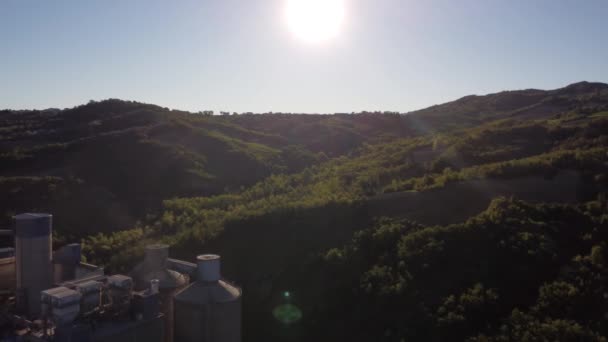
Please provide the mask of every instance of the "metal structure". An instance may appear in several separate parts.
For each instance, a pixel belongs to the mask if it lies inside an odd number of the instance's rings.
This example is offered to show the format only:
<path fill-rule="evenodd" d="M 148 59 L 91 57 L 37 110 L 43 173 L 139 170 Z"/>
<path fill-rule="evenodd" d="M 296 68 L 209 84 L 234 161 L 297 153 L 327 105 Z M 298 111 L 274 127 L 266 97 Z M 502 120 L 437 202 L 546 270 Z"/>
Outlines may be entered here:
<path fill-rule="evenodd" d="M 169 246 L 160 244 L 146 245 L 144 260 L 132 270 L 130 274 L 135 281 L 135 288 L 140 291 L 151 285 L 152 292 L 156 291 L 160 293 L 161 305 L 161 311 L 165 317 L 165 335 L 164 342 L 171 342 L 173 339 L 173 295 L 189 283 L 189 277 L 174 270 L 170 269 L 168 260 L 169 250 Z"/>
<path fill-rule="evenodd" d="M 47 318 L 51 318 L 56 324 L 61 325 L 73 322 L 80 311 L 80 304 L 81 294 L 77 291 L 64 287 L 58 287 L 50 289 L 41 292 L 41 296 L 42 314 Z"/>
<path fill-rule="evenodd" d="M 10 340 L 29 341 L 47 341 L 112 342 L 131 341 L 170 342 L 174 341 L 237 342 L 241 340 L 241 289 L 220 278 L 220 257 L 216 255 L 200 255 L 196 264 L 168 258 L 169 247 L 165 245 L 151 245 L 146 247 L 144 260 L 129 275 L 105 275 L 103 268 L 81 262 L 81 244 L 69 244 L 52 253 L 52 216 L 48 214 L 20 214 L 15 217 L 15 248 L 0 248 L 0 329 L 2 333 L 8 328 Z M 190 279 L 196 279 L 194 283 L 188 286 Z"/>
<path fill-rule="evenodd" d="M 40 314 L 40 292 L 51 287 L 53 283 L 52 246 L 52 215 L 48 214 L 41 214 L 27 213 L 15 216 L 16 224 L 15 238 L 16 250 L 16 272 L 17 304 L 19 309 L 27 313 L 31 316 L 35 316 Z"/>
<path fill-rule="evenodd" d="M 178 293 L 174 297 L 175 313 L 174 340 L 182 342 L 239 342 L 241 338 L 241 289 L 220 278 L 220 257 L 216 255 L 199 255 L 197 259 L 196 281 Z"/>
<path fill-rule="evenodd" d="M 80 308 L 81 312 L 86 315 L 95 311 L 101 304 L 101 296 L 103 284 L 102 282 L 94 280 L 88 280 L 83 282 L 74 284 L 74 289 L 78 291 L 81 295 L 81 299 Z"/>
<path fill-rule="evenodd" d="M 90 280 L 68 282 L 61 286 L 49 289 L 41 292 L 42 317 L 42 324 L 30 323 L 30 332 L 28 337 L 38 337 L 34 341 L 52 341 L 57 342 L 70 341 L 87 342 L 150 341 L 161 342 L 164 334 L 164 326 L 163 315 L 159 312 L 160 305 L 159 294 L 148 290 L 136 292 L 132 288 L 133 282 L 130 277 L 123 275 L 112 275 Z"/>
<path fill-rule="evenodd" d="M 81 245 L 78 243 L 73 243 L 65 246 L 54 253 L 53 252 L 54 275 L 54 281 L 57 283 L 77 278 L 76 277 L 76 271 L 81 262 Z"/>

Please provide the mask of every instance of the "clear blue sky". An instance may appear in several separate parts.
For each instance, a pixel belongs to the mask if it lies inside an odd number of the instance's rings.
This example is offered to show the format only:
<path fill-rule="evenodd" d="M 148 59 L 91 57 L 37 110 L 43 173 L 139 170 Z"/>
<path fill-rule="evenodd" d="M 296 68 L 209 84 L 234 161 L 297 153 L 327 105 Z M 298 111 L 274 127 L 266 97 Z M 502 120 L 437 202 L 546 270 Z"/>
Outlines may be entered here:
<path fill-rule="evenodd" d="M 441 1 L 377 0 L 347 0 L 346 17 L 341 33 L 335 38 L 322 44 L 311 44 L 298 39 L 285 27 L 283 0 L 0 0 L 0 108 L 63 108 L 85 103 L 91 99 L 118 98 L 152 103 L 173 108 L 197 111 L 206 109 L 245 112 L 346 112 L 366 110 L 391 110 L 404 112 L 455 99 L 468 94 L 481 94 L 510 89 L 534 88 L 551 89 L 582 80 L 608 82 L 608 0 L 445 0 Z"/>

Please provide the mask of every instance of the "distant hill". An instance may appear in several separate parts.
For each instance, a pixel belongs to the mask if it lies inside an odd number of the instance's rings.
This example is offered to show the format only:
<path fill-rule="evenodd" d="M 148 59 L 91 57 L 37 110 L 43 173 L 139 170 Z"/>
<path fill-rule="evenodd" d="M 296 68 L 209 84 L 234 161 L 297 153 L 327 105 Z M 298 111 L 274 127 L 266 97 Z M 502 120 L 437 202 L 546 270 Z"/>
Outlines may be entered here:
<path fill-rule="evenodd" d="M 130 226 L 139 218 L 158 209 L 163 199 L 179 196 L 215 195 L 249 186 L 273 174 L 296 172 L 304 168 L 350 152 L 365 143 L 404 136 L 408 133 L 397 115 L 339 115 L 335 116 L 271 114 L 263 115 L 209 116 L 170 110 L 152 105 L 116 100 L 106 100 L 64 110 L 24 111 L 0 111 L 0 174 L 11 195 L 1 209 L 5 224 L 13 213 L 20 210 L 53 210 L 60 226 L 71 232 L 109 231 Z M 83 209 L 97 219 L 91 222 L 79 221 L 74 222 L 66 217 Z M 34 183 L 43 188 L 44 192 L 28 193 L 22 182 Z M 108 203 L 117 209 L 112 216 L 104 212 Z"/>
<path fill-rule="evenodd" d="M 463 129 L 499 119 L 545 119 L 571 113 L 597 113 L 606 109 L 608 101 L 608 84 L 582 82 L 552 91 L 530 90 L 504 92 L 482 96 L 468 96 L 456 101 L 405 114 L 387 113 L 367 113 L 324 115 L 283 114 L 206 115 L 172 110 L 154 105 L 111 99 L 62 110 L 0 110 L 0 176 L 4 187 L 9 194 L 0 208 L 1 222 L 8 223 L 12 214 L 22 210 L 54 210 L 60 227 L 71 233 L 110 231 L 131 226 L 139 219 L 159 211 L 162 200 L 174 197 L 207 196 L 236 191 L 254 184 L 273 174 L 290 174 L 341 156 L 356 155 L 362 146 L 389 142 L 404 138 Z M 88 213 L 87 217 L 96 219 L 75 219 L 73 212 Z"/>
<path fill-rule="evenodd" d="M 533 119 L 543 119 L 570 112 L 586 113 L 599 112 L 604 109 L 608 100 L 608 84 L 601 83 L 579 82 L 554 90 L 542 90 L 532 89 L 501 92 L 482 96 L 472 95 L 447 103 L 408 113 L 408 117 L 412 119 L 412 124 L 420 131 L 429 131 L 434 132 L 452 128 L 469 127 L 493 120 L 510 118 Z"/>

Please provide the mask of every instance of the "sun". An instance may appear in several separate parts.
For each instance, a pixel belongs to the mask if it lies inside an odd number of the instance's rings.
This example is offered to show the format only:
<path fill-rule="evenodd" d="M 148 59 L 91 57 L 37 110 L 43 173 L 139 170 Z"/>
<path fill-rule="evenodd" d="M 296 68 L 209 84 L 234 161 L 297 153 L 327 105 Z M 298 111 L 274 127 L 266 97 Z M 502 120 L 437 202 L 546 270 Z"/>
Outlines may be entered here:
<path fill-rule="evenodd" d="M 326 41 L 336 37 L 339 33 L 344 21 L 345 11 L 344 0 L 286 0 L 286 18 L 289 29 L 295 36 L 305 41 L 314 43 Z"/>

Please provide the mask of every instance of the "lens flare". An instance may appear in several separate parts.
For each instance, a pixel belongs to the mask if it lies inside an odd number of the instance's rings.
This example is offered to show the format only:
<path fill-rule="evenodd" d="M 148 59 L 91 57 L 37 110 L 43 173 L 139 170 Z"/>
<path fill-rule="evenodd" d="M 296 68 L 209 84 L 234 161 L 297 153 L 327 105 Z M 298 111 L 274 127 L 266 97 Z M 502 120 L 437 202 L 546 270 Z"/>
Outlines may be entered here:
<path fill-rule="evenodd" d="M 284 304 L 276 307 L 273 311 L 273 315 L 275 319 L 282 323 L 287 325 L 295 323 L 302 318 L 302 312 L 299 308 L 292 304 Z"/>

